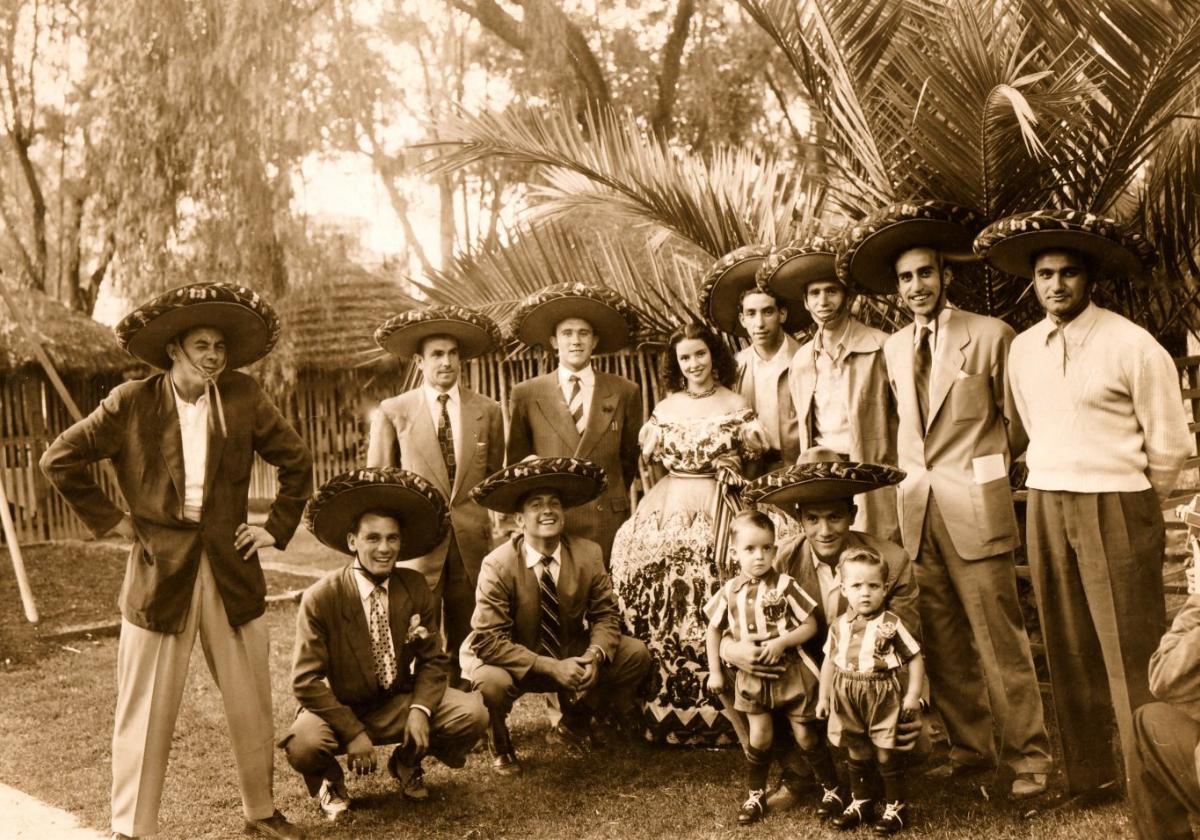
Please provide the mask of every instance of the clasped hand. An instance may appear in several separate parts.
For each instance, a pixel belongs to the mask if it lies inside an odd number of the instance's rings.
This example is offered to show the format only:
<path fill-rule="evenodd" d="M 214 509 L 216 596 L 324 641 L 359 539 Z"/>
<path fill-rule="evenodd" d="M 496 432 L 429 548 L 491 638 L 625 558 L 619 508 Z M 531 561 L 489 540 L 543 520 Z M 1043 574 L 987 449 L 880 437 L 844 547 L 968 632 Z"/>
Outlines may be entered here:
<path fill-rule="evenodd" d="M 582 656 L 566 658 L 554 661 L 550 668 L 551 675 L 555 682 L 567 689 L 578 692 L 584 692 L 590 689 L 596 682 L 598 675 L 598 666 L 593 656 L 590 652 Z"/>

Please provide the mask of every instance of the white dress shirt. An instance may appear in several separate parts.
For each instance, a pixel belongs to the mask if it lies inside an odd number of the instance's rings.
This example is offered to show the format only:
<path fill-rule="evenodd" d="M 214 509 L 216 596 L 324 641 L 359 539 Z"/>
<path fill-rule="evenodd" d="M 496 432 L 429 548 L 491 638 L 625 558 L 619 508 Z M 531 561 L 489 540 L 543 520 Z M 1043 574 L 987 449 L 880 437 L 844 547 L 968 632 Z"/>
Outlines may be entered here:
<path fill-rule="evenodd" d="M 850 324 L 847 318 L 840 333 L 836 337 L 829 335 L 824 329 L 818 332 L 813 345 L 815 376 L 813 396 L 816 414 L 814 443 L 840 453 L 850 453 L 850 424 L 845 365 L 845 338 Z"/>
<path fill-rule="evenodd" d="M 204 486 L 207 460 L 209 408 L 207 393 L 203 393 L 195 402 L 187 402 L 172 385 L 180 426 L 184 467 L 184 486 L 183 517 L 190 521 L 200 521 L 203 504 Z"/>
<path fill-rule="evenodd" d="M 455 454 L 456 463 L 461 463 L 463 455 L 462 448 L 461 400 L 459 388 L 457 383 L 446 392 L 442 392 L 427 384 L 423 385 L 426 401 L 430 411 L 434 429 L 438 430 L 441 419 L 441 404 L 438 399 L 441 394 L 446 393 L 449 397 L 446 407 L 450 420 Z"/>
<path fill-rule="evenodd" d="M 837 618 L 839 614 L 840 598 L 841 594 L 840 563 L 836 566 L 820 561 L 810 545 L 811 561 L 816 572 L 821 595 L 822 605 L 828 624 L 832 624 Z"/>
<path fill-rule="evenodd" d="M 561 365 L 557 369 L 558 379 L 565 401 L 569 407 L 573 385 L 570 381 L 570 376 L 576 376 L 580 379 L 581 393 L 583 404 L 583 423 L 585 427 L 589 419 L 592 400 L 595 384 L 595 372 L 590 365 L 579 371 L 572 371 Z"/>
<path fill-rule="evenodd" d="M 354 572 L 354 578 L 360 595 L 361 603 L 369 634 L 372 623 L 370 597 L 377 585 L 360 572 Z M 387 643 L 392 652 L 393 658 L 399 669 L 399 658 L 396 654 L 395 648 L 390 629 L 390 598 L 389 579 L 379 585 L 388 596 L 383 601 L 385 615 L 388 617 L 389 632 L 387 638 Z M 430 709 L 420 704 L 412 704 L 411 708 L 421 709 L 429 718 L 433 717 Z M 400 680 L 402 675 L 397 671 L 396 679 Z"/>
<path fill-rule="evenodd" d="M 750 354 L 751 366 L 749 373 L 753 378 L 754 392 L 754 407 L 758 417 L 764 428 L 769 446 L 774 449 L 781 450 L 782 446 L 779 412 L 779 379 L 790 369 L 791 357 L 786 351 L 787 343 L 786 337 L 771 359 L 763 359 L 755 347 Z"/>
<path fill-rule="evenodd" d="M 539 578 L 541 574 L 540 564 L 543 556 L 531 547 L 528 541 L 523 541 L 523 547 L 526 566 L 534 571 Z M 561 558 L 562 546 L 560 542 L 549 556 L 553 559 L 549 566 L 552 578 L 557 586 L 561 567 Z"/>

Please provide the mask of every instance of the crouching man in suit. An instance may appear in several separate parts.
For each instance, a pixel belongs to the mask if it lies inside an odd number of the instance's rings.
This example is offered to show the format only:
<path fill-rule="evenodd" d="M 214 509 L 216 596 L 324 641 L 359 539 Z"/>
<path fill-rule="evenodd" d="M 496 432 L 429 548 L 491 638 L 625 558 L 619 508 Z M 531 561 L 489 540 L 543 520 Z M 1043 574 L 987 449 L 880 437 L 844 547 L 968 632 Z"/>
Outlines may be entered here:
<path fill-rule="evenodd" d="M 515 516 L 521 532 L 485 557 L 479 576 L 471 634 L 466 643 L 476 661 L 463 657 L 463 673 L 481 693 L 491 718 L 490 741 L 494 770 L 507 776 L 521 772 L 505 721 L 514 701 L 525 692 L 557 692 L 563 715 L 551 736 L 583 755 L 598 743 L 591 722 L 606 713 L 620 715 L 632 709 L 635 689 L 651 666 L 646 645 L 619 632 L 617 604 L 599 545 L 584 538 L 563 536 L 566 509 L 597 499 L 606 486 L 604 471 L 589 461 L 570 458 L 530 459 L 505 468 L 475 488 L 472 495 L 483 507 Z"/>
<path fill-rule="evenodd" d="M 337 755 L 346 753 L 349 770 L 361 776 L 376 771 L 375 745 L 396 744 L 386 766 L 408 800 L 427 799 L 421 766 L 424 755 L 431 754 L 450 767 L 463 767 L 467 753 L 486 731 L 487 715 L 478 695 L 447 688 L 448 662 L 435 622 L 436 603 L 421 573 L 395 566 L 398 560 L 424 555 L 445 538 L 450 518 L 444 499 L 427 481 L 412 473 L 393 468 L 361 469 L 330 479 L 310 504 L 307 516 L 309 528 L 325 544 L 355 557 L 349 565 L 324 577 L 305 592 L 298 612 L 292 685 L 301 709 L 281 744 L 292 767 L 301 773 L 325 818 L 334 822 L 351 804 Z"/>

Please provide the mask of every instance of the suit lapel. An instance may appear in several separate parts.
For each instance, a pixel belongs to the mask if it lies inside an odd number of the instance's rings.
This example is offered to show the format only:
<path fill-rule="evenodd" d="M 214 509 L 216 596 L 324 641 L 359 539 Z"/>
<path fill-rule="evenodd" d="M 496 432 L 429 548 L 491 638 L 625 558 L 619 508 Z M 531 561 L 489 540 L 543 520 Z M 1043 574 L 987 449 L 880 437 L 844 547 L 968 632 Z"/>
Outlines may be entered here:
<path fill-rule="evenodd" d="M 218 408 L 214 401 L 209 403 L 209 420 L 208 425 L 206 463 L 204 489 L 204 498 L 208 500 L 221 459 L 226 440 L 227 428 L 226 434 L 222 434 L 220 421 L 217 415 Z M 216 386 L 219 393 L 222 384 L 219 378 Z M 229 423 L 229 417 L 225 416 L 226 422 Z"/>
<path fill-rule="evenodd" d="M 426 474 L 448 501 L 451 497 L 452 489 L 431 413 L 431 408 L 427 400 L 424 388 L 418 388 L 416 392 L 416 399 L 411 407 L 416 416 L 411 418 L 414 451 L 421 454 L 429 465 Z"/>
<path fill-rule="evenodd" d="M 355 577 L 358 573 L 350 566 L 346 566 L 341 578 L 341 597 L 343 617 L 347 622 L 350 629 L 349 638 L 364 679 L 372 692 L 378 691 L 378 679 L 375 672 L 375 666 L 371 637 Z"/>
<path fill-rule="evenodd" d="M 166 468 L 176 492 L 179 506 L 177 513 L 181 514 L 185 490 L 184 464 L 182 450 L 182 436 L 173 387 L 169 373 L 163 375 L 160 385 L 160 397 L 159 406 L 155 419 L 160 425 L 160 449 Z"/>
<path fill-rule="evenodd" d="M 753 347 L 747 347 L 737 353 L 735 358 L 737 363 L 737 378 L 735 390 L 745 398 L 751 408 L 755 408 L 755 392 L 752 373 L 750 369 L 751 361 L 751 356 L 754 352 Z"/>
<path fill-rule="evenodd" d="M 458 461 L 454 486 L 451 502 L 462 488 L 468 464 L 475 454 L 479 429 L 483 425 L 484 419 L 479 400 L 474 393 L 460 387 L 460 429 L 461 451 L 457 455 Z"/>
<path fill-rule="evenodd" d="M 970 335 L 957 311 L 951 310 L 944 329 L 944 334 L 938 337 L 939 345 L 935 357 L 931 376 L 928 427 L 932 427 L 940 409 L 946 398 L 951 387 L 964 365 L 965 357 L 963 349 L 970 342 Z"/>
<path fill-rule="evenodd" d="M 389 627 L 396 659 L 398 671 L 403 657 L 404 648 L 409 628 L 410 615 L 412 608 L 407 588 L 400 580 L 392 577 L 388 584 L 389 602 Z M 397 672 L 397 680 L 402 676 Z"/>
<path fill-rule="evenodd" d="M 563 538 L 561 545 L 559 577 L 556 586 L 559 605 L 559 615 L 563 633 L 562 644 L 566 645 L 568 632 L 566 616 L 576 614 L 575 605 L 579 595 L 579 572 L 571 551 L 569 539 Z"/>
<path fill-rule="evenodd" d="M 618 398 L 612 391 L 606 377 L 596 372 L 591 404 L 588 413 L 587 425 L 575 451 L 575 457 L 585 457 L 603 436 L 614 416 Z"/>
<path fill-rule="evenodd" d="M 574 452 L 579 448 L 580 436 L 568 409 L 565 399 L 558 385 L 557 372 L 552 372 L 546 378 L 537 399 L 538 408 L 546 421 L 558 434 L 570 452 Z"/>

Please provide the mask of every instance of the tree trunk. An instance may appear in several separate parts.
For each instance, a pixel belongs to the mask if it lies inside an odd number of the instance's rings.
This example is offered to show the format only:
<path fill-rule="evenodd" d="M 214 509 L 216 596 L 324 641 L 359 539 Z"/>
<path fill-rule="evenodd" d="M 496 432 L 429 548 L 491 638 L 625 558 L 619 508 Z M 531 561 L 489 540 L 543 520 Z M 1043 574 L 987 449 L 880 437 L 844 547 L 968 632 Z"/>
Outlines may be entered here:
<path fill-rule="evenodd" d="M 658 85 L 658 97 L 655 111 L 651 123 L 655 134 L 664 140 L 669 139 L 673 132 L 674 115 L 682 58 L 690 29 L 690 24 L 695 12 L 695 0 L 679 0 L 668 37 L 664 46 L 660 69 L 657 79 Z"/>

